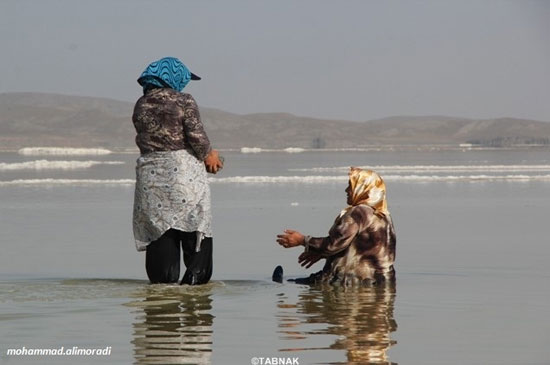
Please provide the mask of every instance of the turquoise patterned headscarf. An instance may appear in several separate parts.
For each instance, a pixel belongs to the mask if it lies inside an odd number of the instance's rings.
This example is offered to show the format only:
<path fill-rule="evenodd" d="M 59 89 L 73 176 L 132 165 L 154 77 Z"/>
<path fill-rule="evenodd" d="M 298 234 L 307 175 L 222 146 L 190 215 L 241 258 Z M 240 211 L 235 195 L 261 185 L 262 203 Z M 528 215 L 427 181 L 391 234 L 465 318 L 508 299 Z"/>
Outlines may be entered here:
<path fill-rule="evenodd" d="M 200 80 L 200 78 L 191 72 L 179 59 L 172 57 L 166 57 L 150 64 L 141 75 L 137 81 L 143 87 L 144 91 L 148 88 L 153 87 L 159 87 L 163 88 L 168 87 L 181 92 L 190 80 Z"/>

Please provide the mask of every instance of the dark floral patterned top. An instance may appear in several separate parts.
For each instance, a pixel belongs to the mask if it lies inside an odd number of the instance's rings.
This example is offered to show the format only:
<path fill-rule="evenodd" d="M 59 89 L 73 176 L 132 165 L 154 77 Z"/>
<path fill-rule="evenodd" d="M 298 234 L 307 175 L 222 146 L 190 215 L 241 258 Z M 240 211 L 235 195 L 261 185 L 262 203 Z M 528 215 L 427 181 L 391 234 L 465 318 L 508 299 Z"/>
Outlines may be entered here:
<path fill-rule="evenodd" d="M 313 275 L 314 281 L 320 281 L 339 282 L 347 285 L 349 280 L 362 282 L 367 281 L 376 282 L 393 279 L 396 242 L 396 237 L 390 213 L 382 214 L 377 214 L 373 208 L 365 204 L 361 204 L 345 210 L 336 219 L 327 237 L 308 237 L 307 242 L 308 249 L 312 252 L 317 253 L 327 258 L 323 271 Z"/>
<path fill-rule="evenodd" d="M 137 133 L 136 143 L 142 154 L 161 151 L 172 151 L 185 149 L 194 154 L 199 160 L 203 161 L 211 150 L 210 142 L 202 124 L 197 104 L 190 94 L 179 92 L 169 88 L 157 88 L 148 91 L 136 102 L 132 119 Z"/>

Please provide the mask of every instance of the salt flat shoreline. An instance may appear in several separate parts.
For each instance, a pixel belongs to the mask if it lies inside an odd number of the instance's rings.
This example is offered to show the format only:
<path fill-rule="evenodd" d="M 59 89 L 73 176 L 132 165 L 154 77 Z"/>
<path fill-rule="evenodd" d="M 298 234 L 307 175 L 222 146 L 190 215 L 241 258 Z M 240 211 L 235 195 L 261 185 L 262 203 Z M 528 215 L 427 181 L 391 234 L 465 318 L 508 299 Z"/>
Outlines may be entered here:
<path fill-rule="evenodd" d="M 500 147 L 494 147 L 475 145 L 461 144 L 463 145 L 449 144 L 423 145 L 375 145 L 355 147 L 339 148 L 312 148 L 292 147 L 272 148 L 266 147 L 250 146 L 230 148 L 216 148 L 221 152 L 261 153 L 273 152 L 290 153 L 301 153 L 305 152 L 310 153 L 337 152 L 371 152 L 375 151 L 386 152 L 427 151 L 425 152 L 442 151 L 518 151 L 541 150 L 550 150 L 550 145 L 519 145 Z M 37 147 L 23 146 L 15 148 L 4 148 L 0 147 L 0 153 L 20 153 L 23 149 L 34 148 L 47 148 L 63 150 L 63 149 L 88 150 L 92 151 L 97 150 L 101 150 L 116 154 L 139 154 L 138 148 L 114 147 L 106 147 L 102 146 L 90 147 L 45 146 Z M 54 152 L 48 155 L 56 155 Z"/>

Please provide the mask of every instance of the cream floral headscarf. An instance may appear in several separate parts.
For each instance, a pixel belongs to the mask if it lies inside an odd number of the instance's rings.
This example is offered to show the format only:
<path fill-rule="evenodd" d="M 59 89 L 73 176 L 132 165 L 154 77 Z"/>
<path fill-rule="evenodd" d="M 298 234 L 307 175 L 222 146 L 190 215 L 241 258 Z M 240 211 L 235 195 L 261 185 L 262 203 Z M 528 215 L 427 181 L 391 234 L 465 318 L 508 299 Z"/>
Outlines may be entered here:
<path fill-rule="evenodd" d="M 351 167 L 349 174 L 349 180 L 351 188 L 351 207 L 346 208 L 344 211 L 348 210 L 352 207 L 357 205 L 366 204 L 375 210 L 375 213 L 389 216 L 389 211 L 387 210 L 386 193 L 386 189 L 385 184 L 381 177 L 375 171 L 369 170 L 365 170 L 355 167 Z"/>

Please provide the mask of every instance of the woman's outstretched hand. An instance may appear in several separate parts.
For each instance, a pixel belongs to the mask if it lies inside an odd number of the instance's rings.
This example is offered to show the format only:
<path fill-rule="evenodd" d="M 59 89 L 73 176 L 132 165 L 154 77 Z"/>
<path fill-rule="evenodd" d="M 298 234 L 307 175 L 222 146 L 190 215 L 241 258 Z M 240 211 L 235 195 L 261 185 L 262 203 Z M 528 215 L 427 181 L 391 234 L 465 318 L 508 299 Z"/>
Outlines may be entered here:
<path fill-rule="evenodd" d="M 207 172 L 215 174 L 221 169 L 223 168 L 223 162 L 220 160 L 218 151 L 213 149 L 212 149 L 205 159 L 204 162 Z"/>
<path fill-rule="evenodd" d="M 309 268 L 318 261 L 323 258 L 320 254 L 315 253 L 310 251 L 308 252 L 304 252 L 299 256 L 298 261 L 301 266 L 307 268 Z"/>
<path fill-rule="evenodd" d="M 299 246 L 304 244 L 304 239 L 305 239 L 304 235 L 299 232 L 292 230 L 288 229 L 284 231 L 284 234 L 278 235 L 277 234 L 277 239 L 276 241 L 282 246 L 286 248 L 289 248 Z"/>

